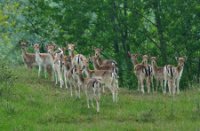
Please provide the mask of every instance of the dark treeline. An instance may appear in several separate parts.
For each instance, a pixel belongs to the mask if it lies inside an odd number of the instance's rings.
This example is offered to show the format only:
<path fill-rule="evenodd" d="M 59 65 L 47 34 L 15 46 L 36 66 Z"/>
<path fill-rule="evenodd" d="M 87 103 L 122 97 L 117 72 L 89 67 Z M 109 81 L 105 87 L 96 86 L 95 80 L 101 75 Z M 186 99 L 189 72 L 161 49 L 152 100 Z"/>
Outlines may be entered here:
<path fill-rule="evenodd" d="M 21 39 L 26 39 L 33 43 L 38 42 L 42 44 L 46 44 L 50 41 L 54 41 L 57 45 L 64 46 L 66 42 L 75 42 L 77 46 L 75 50 L 87 56 L 95 54 L 91 47 L 98 47 L 103 48 L 103 57 L 115 59 L 118 63 L 120 84 L 121 87 L 135 88 L 137 84 L 136 79 L 132 71 L 132 64 L 127 55 L 128 50 L 132 53 L 147 54 L 150 56 L 158 56 L 158 65 L 162 66 L 166 64 L 177 64 L 174 56 L 187 56 L 187 60 L 185 66 L 182 80 L 181 81 L 181 88 L 187 87 L 190 83 L 199 81 L 200 75 L 200 4 L 198 0 L 150 0 L 146 1 L 142 0 L 62 0 L 13 0 L 3 0 L 1 3 L 2 10 L 0 13 L 0 17 L 8 16 L 4 19 L 0 19 L 0 23 L 8 21 L 9 28 L 4 25 L 0 28 L 2 32 L 7 34 L 8 38 L 13 38 L 12 33 L 7 33 L 12 31 L 16 34 L 14 39 L 11 43 L 16 44 L 17 41 Z M 2 42 L 8 41 L 7 38 L 0 38 Z M 10 22 L 16 22 L 12 26 Z M 12 10 L 8 10 L 11 5 Z"/>

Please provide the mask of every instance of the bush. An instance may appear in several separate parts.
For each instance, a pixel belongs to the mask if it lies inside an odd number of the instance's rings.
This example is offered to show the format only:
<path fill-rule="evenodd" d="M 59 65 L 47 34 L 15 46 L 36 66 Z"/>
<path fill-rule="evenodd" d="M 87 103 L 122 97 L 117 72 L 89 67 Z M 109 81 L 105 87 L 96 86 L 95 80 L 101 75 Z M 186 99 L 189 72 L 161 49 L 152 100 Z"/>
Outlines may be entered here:
<path fill-rule="evenodd" d="M 0 97 L 3 93 L 4 92 L 10 92 L 10 90 L 13 86 L 14 88 L 14 83 L 16 79 L 16 75 L 15 77 L 12 71 L 9 67 L 7 63 L 2 60 L 4 59 L 0 58 L 1 63 L 0 64 Z"/>

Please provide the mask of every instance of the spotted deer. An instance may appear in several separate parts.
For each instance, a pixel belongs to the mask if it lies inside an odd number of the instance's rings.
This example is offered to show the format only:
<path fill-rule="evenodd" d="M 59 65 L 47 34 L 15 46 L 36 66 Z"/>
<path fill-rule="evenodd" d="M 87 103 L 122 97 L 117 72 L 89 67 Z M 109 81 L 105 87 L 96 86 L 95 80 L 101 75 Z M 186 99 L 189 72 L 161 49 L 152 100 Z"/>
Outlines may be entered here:
<path fill-rule="evenodd" d="M 164 68 L 162 67 L 158 67 L 157 62 L 157 58 L 155 57 L 151 57 L 151 61 L 152 71 L 154 77 L 156 81 L 156 92 L 159 86 L 159 83 L 163 92 L 163 88 L 164 74 Z"/>
<path fill-rule="evenodd" d="M 27 41 L 24 40 L 20 40 L 19 43 L 20 46 L 22 51 L 22 58 L 25 65 L 30 69 L 32 69 L 32 67 L 37 65 L 37 64 L 35 60 L 35 54 L 33 53 L 29 53 L 26 51 L 27 45 Z"/>
<path fill-rule="evenodd" d="M 38 77 L 40 77 L 40 75 L 42 67 L 44 67 L 45 79 L 46 77 L 47 66 L 48 68 L 49 66 L 52 71 L 54 75 L 54 63 L 53 58 L 50 53 L 40 53 L 39 49 L 39 47 L 40 49 L 39 44 L 35 43 L 37 44 L 34 44 L 35 56 L 35 60 L 39 68 L 38 73 Z"/>
<path fill-rule="evenodd" d="M 148 63 L 148 57 L 149 59 L 148 55 L 143 55 L 142 59 L 142 63 L 145 67 L 146 78 L 146 82 L 148 93 L 150 93 L 151 87 L 152 84 L 152 88 L 154 92 L 153 74 L 152 71 L 153 70 L 151 65 L 149 64 Z"/>
<path fill-rule="evenodd" d="M 166 93 L 166 86 L 168 82 L 169 95 L 170 94 L 171 96 L 171 94 L 175 95 L 175 93 L 179 94 L 180 92 L 179 86 L 180 80 L 182 76 L 183 68 L 184 70 L 184 65 L 186 58 L 184 57 L 180 57 L 176 60 L 178 61 L 178 65 L 176 66 L 170 65 L 166 65 L 164 68 L 164 80 L 165 78 L 164 85 L 164 93 Z"/>
<path fill-rule="evenodd" d="M 64 56 L 62 62 L 63 66 L 64 78 L 66 88 L 68 88 L 69 85 L 70 90 L 71 94 L 70 92 L 71 96 L 73 96 L 73 89 L 77 88 L 74 86 L 76 86 L 75 84 L 76 82 L 73 77 L 73 73 L 74 67 L 72 67 L 71 60 L 70 56 Z"/>
<path fill-rule="evenodd" d="M 176 88 L 176 83 L 175 83 L 177 78 L 177 74 L 176 67 L 172 65 L 168 65 L 164 66 L 164 92 L 163 92 L 165 95 L 166 91 L 166 86 L 168 83 L 168 88 L 170 96 L 172 93 L 173 95 L 177 92 L 175 92 Z"/>
<path fill-rule="evenodd" d="M 81 54 L 75 54 L 77 55 L 74 54 L 75 46 L 74 44 L 67 44 L 68 47 L 67 47 L 69 54 L 69 55 L 71 58 L 72 66 L 75 66 L 81 69 L 83 65 L 83 61 L 87 58 L 83 55 Z"/>
<path fill-rule="evenodd" d="M 77 76 L 78 80 L 78 84 L 83 87 L 81 88 L 85 91 L 87 103 L 88 108 L 90 108 L 90 101 L 92 102 L 92 106 L 94 107 L 93 102 L 94 98 L 96 102 L 96 109 L 98 113 L 100 110 L 99 102 L 100 100 L 101 88 L 100 84 L 101 86 L 101 78 L 95 78 L 97 77 L 91 78 L 84 78 L 82 73 L 82 69 L 81 71 L 80 69 L 75 67 L 75 73 Z"/>
<path fill-rule="evenodd" d="M 87 62 L 84 62 L 84 67 L 83 65 L 82 71 L 86 74 L 87 78 L 91 78 L 95 77 L 96 78 L 100 78 L 102 79 L 102 83 L 105 84 L 105 88 L 106 87 L 111 91 L 113 98 L 113 102 L 117 102 L 118 100 L 118 92 L 119 88 L 118 83 L 118 77 L 117 73 L 115 69 L 116 68 L 113 64 L 113 68 L 114 69 L 109 70 L 106 68 L 105 68 L 106 66 L 96 67 L 98 68 L 94 70 L 90 70 L 88 66 L 88 60 L 86 60 Z M 90 58 L 93 59 L 92 62 L 98 65 L 95 60 L 95 57 Z M 101 68 L 101 70 L 99 70 L 97 69 Z M 103 68 L 104 67 L 104 71 Z M 108 68 L 110 69 L 110 67 Z"/>
<path fill-rule="evenodd" d="M 146 61 L 144 59 L 142 63 L 138 63 L 137 58 L 138 58 L 138 54 L 132 54 L 129 52 L 128 51 L 128 56 L 130 57 L 132 62 L 134 66 L 134 74 L 136 75 L 138 82 L 138 91 L 140 91 L 140 89 L 143 94 L 145 93 L 144 88 L 144 80 L 146 80 L 148 92 L 150 92 L 150 86 L 149 82 L 150 84 L 149 74 L 149 70 L 146 69 L 145 65 L 144 65 Z"/>
<path fill-rule="evenodd" d="M 94 56 L 98 65 L 101 66 L 101 65 L 104 66 L 111 66 L 111 69 L 114 63 L 116 67 L 117 66 L 117 62 L 113 60 L 103 59 L 101 57 L 101 53 L 102 49 L 98 48 L 94 48 L 95 54 Z"/>

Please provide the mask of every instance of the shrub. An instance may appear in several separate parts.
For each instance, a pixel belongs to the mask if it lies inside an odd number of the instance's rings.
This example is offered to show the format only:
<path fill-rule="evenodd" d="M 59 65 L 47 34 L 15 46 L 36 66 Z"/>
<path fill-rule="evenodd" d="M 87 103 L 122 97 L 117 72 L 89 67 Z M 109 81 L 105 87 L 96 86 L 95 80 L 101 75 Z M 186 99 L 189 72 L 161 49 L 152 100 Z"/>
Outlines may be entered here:
<path fill-rule="evenodd" d="M 16 79 L 16 75 L 15 77 L 12 71 L 9 67 L 7 63 L 2 60 L 4 59 L 0 58 L 0 62 L 1 60 L 0 65 L 0 97 L 3 93 L 4 92 L 10 92 L 10 90 L 13 86 L 14 88 L 14 82 Z"/>

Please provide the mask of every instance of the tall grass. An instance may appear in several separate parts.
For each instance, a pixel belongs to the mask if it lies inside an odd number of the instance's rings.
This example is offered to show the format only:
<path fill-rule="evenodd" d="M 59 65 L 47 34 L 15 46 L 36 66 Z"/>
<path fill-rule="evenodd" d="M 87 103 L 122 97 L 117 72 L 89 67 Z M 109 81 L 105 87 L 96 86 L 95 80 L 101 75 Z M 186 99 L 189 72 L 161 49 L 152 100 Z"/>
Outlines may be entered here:
<path fill-rule="evenodd" d="M 112 97 L 109 91 L 102 95 L 100 105 L 100 113 L 97 113 L 95 109 L 87 109 L 86 100 L 84 94 L 81 95 L 81 99 L 77 99 L 74 97 L 70 97 L 69 90 L 65 89 L 66 88 L 61 89 L 53 84 L 50 79 L 37 78 L 37 70 L 30 71 L 22 67 L 18 67 L 12 70 L 13 74 L 19 77 L 15 83 L 15 87 L 10 92 L 8 97 L 4 100 L 4 96 L 0 96 L 0 129 L 5 130 L 93 130 L 110 130 L 108 131 L 117 130 L 200 130 L 199 124 L 200 116 L 200 96 L 199 85 L 189 90 L 182 91 L 181 94 L 173 98 L 170 96 L 159 93 L 153 94 L 147 94 L 143 95 L 133 90 L 129 90 L 125 88 L 121 88 L 119 94 L 119 103 L 112 103 Z"/>

